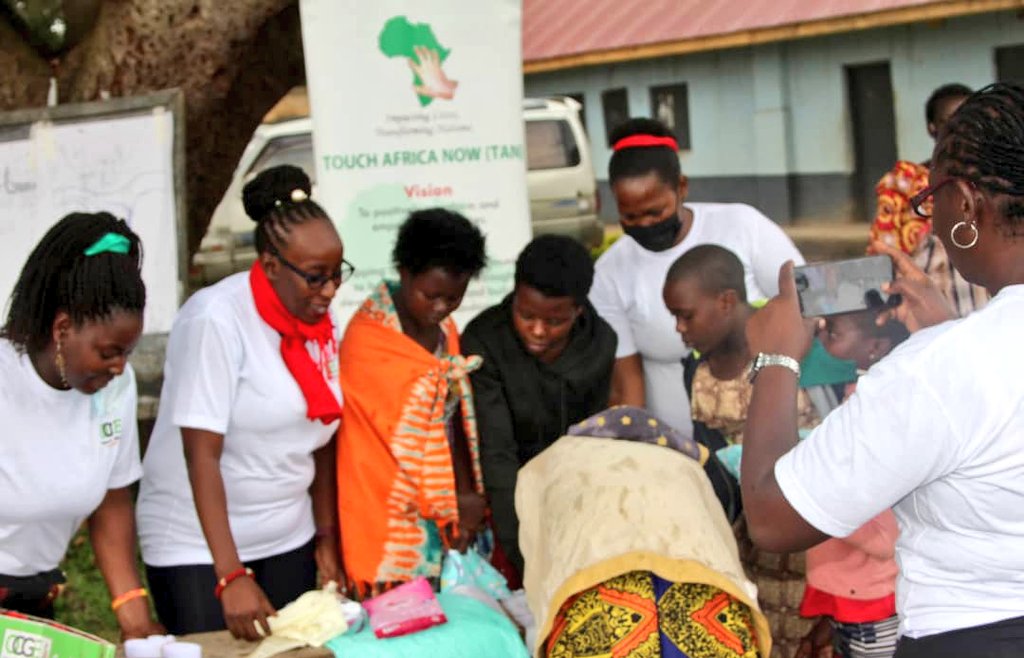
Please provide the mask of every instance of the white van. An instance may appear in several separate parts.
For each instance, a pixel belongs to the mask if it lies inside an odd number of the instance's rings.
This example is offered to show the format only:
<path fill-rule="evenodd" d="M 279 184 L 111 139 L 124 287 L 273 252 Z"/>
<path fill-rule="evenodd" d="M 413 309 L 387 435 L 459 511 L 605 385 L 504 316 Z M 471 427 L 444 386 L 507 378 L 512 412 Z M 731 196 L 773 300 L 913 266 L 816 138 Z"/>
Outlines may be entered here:
<path fill-rule="evenodd" d="M 581 105 L 572 98 L 528 99 L 524 101 L 524 112 L 527 164 L 527 178 L 533 234 L 555 233 L 569 235 L 592 247 L 599 245 L 603 238 L 603 227 L 599 220 L 599 199 L 589 141 L 579 116 Z"/>
<path fill-rule="evenodd" d="M 579 116 L 580 105 L 571 98 L 527 99 L 524 103 L 524 113 L 531 220 L 534 234 L 557 233 L 574 237 L 590 247 L 598 246 L 603 238 L 603 227 L 598 217 L 598 195 L 589 142 Z M 190 278 L 193 288 L 208 285 L 232 273 L 248 269 L 255 258 L 253 235 L 255 225 L 244 212 L 241 196 L 243 186 L 262 170 L 281 164 L 300 166 L 313 180 L 315 197 L 315 167 L 312 144 L 312 120 L 304 116 L 263 124 L 257 128 L 243 153 L 227 190 L 214 212 L 208 229 L 193 260 Z"/>

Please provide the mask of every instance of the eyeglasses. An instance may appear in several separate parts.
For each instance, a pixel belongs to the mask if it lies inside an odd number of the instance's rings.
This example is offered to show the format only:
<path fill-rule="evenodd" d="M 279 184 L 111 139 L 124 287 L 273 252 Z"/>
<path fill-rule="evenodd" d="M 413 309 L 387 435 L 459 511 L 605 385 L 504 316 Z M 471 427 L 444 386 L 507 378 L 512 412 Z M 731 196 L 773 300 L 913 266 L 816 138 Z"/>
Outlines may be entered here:
<path fill-rule="evenodd" d="M 931 207 L 930 203 L 927 211 L 924 206 L 925 202 L 935 195 L 940 189 L 949 183 L 956 180 L 963 180 L 969 185 L 972 190 L 977 189 L 972 181 L 951 176 L 946 178 L 940 182 L 928 187 L 912 197 L 909 202 L 913 210 L 919 217 L 927 219 L 932 217 Z"/>
<path fill-rule="evenodd" d="M 313 274 L 305 271 L 284 258 L 274 244 L 268 241 L 268 251 L 286 267 L 304 280 L 309 288 L 314 291 L 321 289 L 328 281 L 332 281 L 336 288 L 349 279 L 355 271 L 355 266 L 343 259 L 341 264 L 337 270 L 331 274 Z"/>

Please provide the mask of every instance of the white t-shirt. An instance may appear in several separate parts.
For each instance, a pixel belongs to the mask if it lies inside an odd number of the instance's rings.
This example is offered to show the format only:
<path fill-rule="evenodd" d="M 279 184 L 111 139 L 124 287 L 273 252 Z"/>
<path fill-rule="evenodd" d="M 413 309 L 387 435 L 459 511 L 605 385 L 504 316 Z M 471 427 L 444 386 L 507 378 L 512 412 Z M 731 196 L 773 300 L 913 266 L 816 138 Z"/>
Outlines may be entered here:
<path fill-rule="evenodd" d="M 307 420 L 307 402 L 280 354 L 280 335 L 258 316 L 247 273 L 243 271 L 197 293 L 181 308 L 170 333 L 159 414 L 144 460 L 144 474 L 136 510 L 144 563 L 155 567 L 213 563 L 199 520 L 189 482 L 180 429 L 184 427 L 211 431 L 225 436 L 220 464 L 226 495 L 230 528 L 242 561 L 262 559 L 296 549 L 310 540 L 315 532 L 309 488 L 314 476 L 313 452 L 329 441 L 339 425 Z M 334 393 L 341 401 L 335 353 L 327 379 Z"/>
<path fill-rule="evenodd" d="M 27 576 L 55 569 L 63 559 L 70 540 L 85 519 L 99 506 L 109 490 L 126 487 L 141 477 L 136 416 L 137 398 L 135 378 L 131 367 L 94 395 L 53 389 L 41 379 L 26 355 L 19 355 L 10 341 L 0 338 L 0 416 L 4 426 L 0 440 L 0 575 Z"/>
<path fill-rule="evenodd" d="M 900 571 L 897 587 L 897 608 L 901 618 L 900 633 L 915 638 L 1024 615 L 1024 345 L 1019 338 L 1024 320 L 1024 285 L 1002 290 L 987 306 L 965 318 L 917 333 L 858 380 L 855 395 L 827 417 L 813 434 L 777 462 L 774 473 L 787 500 L 805 520 L 831 536 L 844 537 L 892 505 L 902 531 L 896 548 Z"/>
<path fill-rule="evenodd" d="M 682 253 L 702 244 L 716 244 L 733 251 L 744 265 L 747 297 L 751 301 L 777 295 L 779 269 L 788 259 L 803 264 L 802 256 L 780 227 L 754 208 L 744 204 L 691 203 L 685 206 L 693 212 L 693 225 L 681 243 L 663 252 L 649 252 L 625 234 L 597 261 L 590 299 L 598 312 L 614 329 L 618 338 L 617 359 L 640 353 L 643 361 L 647 408 L 657 417 L 688 436 L 692 435 L 690 407 L 684 384 L 682 362 L 690 351 L 675 330 L 675 320 L 664 304 L 662 293 L 668 269 Z"/>

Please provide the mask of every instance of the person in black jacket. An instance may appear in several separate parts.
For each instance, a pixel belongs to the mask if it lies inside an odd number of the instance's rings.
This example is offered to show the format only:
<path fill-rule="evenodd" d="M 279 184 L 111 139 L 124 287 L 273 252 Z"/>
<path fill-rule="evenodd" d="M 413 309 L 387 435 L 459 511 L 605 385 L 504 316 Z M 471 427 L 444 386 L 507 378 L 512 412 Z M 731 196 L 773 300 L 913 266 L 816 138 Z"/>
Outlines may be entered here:
<path fill-rule="evenodd" d="M 517 259 L 514 292 L 470 322 L 462 337 L 463 353 L 483 356 L 483 366 L 471 374 L 480 436 L 481 463 L 485 487 L 490 500 L 496 538 L 514 567 L 522 574 L 524 561 L 518 545 L 518 521 L 513 503 L 518 469 L 565 433 L 569 426 L 607 408 L 617 339 L 611 327 L 599 317 L 587 299 L 595 271 L 585 247 L 565 236 L 543 235 L 531 241 Z"/>

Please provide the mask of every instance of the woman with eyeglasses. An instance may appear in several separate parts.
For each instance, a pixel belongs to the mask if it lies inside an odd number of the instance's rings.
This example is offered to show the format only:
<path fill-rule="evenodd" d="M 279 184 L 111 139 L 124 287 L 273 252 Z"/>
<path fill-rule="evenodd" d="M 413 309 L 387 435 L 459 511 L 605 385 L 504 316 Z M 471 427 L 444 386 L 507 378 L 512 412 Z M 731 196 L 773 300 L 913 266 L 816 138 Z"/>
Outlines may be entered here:
<path fill-rule="evenodd" d="M 336 518 L 335 439 L 342 408 L 338 361 L 339 326 L 330 309 L 331 299 L 354 268 L 344 260 L 344 245 L 326 212 L 310 198 L 310 180 L 299 168 L 284 165 L 263 171 L 242 190 L 245 210 L 256 223 L 255 238 L 258 258 L 249 272 L 236 274 L 193 295 L 179 312 L 169 338 L 159 414 L 146 455 L 137 515 L 143 556 L 159 616 L 172 634 L 183 634 L 228 628 L 234 636 L 256 641 L 268 629 L 267 616 L 317 585 L 317 571 L 324 581 L 340 580 L 339 531 Z"/>
<path fill-rule="evenodd" d="M 366 597 L 421 576 L 437 580 L 445 547 L 466 551 L 484 525 L 486 508 L 480 466 L 475 416 L 469 373 L 480 365 L 480 357 L 462 357 L 458 329 L 450 316 L 461 304 L 469 283 L 486 265 L 485 239 L 477 227 L 462 215 L 439 208 L 414 211 L 400 228 L 392 257 L 400 278 L 383 281 L 365 301 L 347 327 L 341 347 L 341 382 L 346 395 L 346 419 L 339 436 L 338 471 L 341 478 L 339 513 L 348 583 L 358 597 Z"/>
<path fill-rule="evenodd" d="M 877 248 L 892 255 L 901 275 L 889 290 L 903 296 L 895 315 L 915 334 L 858 380 L 856 392 L 798 446 L 795 410 L 800 359 L 810 346 L 814 323 L 802 318 L 790 263 L 780 271 L 780 295 L 749 320 L 748 344 L 759 353 L 746 429 L 741 484 L 750 533 L 756 544 L 774 551 L 803 550 L 833 537 L 845 537 L 882 511 L 892 508 L 901 531 L 895 551 L 899 568 L 896 604 L 900 622 L 896 658 L 1010 658 L 1024 655 L 1024 404 L 1024 344 L 1019 340 L 1024 319 L 1024 85 L 995 84 L 971 95 L 950 119 L 935 145 L 928 190 L 933 206 L 933 231 L 967 281 L 984 287 L 993 297 L 985 307 L 958 320 L 937 286 L 903 253 L 877 242 Z"/>

